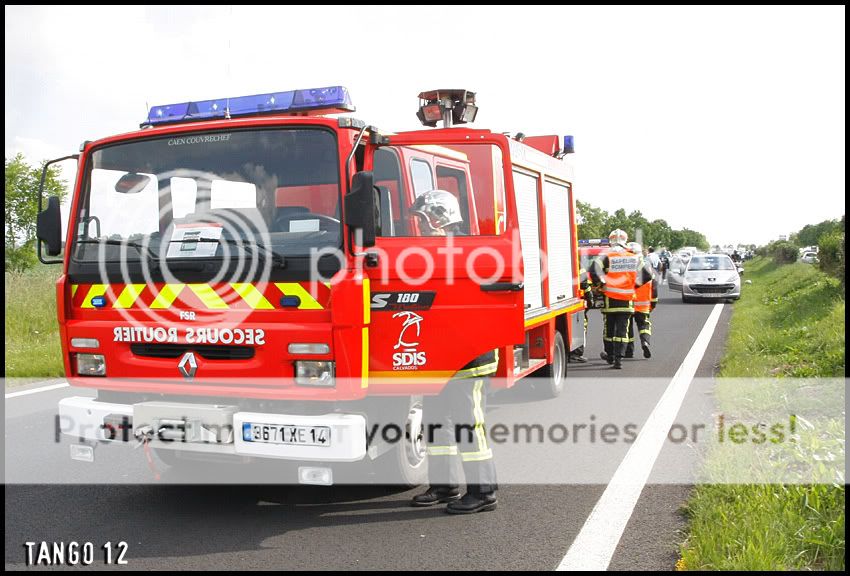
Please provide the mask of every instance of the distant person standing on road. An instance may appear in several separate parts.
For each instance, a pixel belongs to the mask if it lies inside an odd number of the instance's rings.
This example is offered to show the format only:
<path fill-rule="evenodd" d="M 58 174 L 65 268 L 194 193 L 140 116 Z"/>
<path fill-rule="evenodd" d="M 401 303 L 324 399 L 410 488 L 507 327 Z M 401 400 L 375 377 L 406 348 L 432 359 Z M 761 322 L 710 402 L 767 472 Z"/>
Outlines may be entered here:
<path fill-rule="evenodd" d="M 655 251 L 654 247 L 649 247 L 648 252 L 647 259 L 654 272 L 659 275 L 661 274 L 661 260 L 659 256 Z"/>
<path fill-rule="evenodd" d="M 611 248 L 608 253 L 600 255 L 593 263 L 589 271 L 593 283 L 600 288 L 604 296 L 604 305 L 602 309 L 604 320 L 603 343 L 605 349 L 599 356 L 618 370 L 622 368 L 621 361 L 624 355 L 628 337 L 627 331 L 629 318 L 634 312 L 633 302 L 635 295 L 635 288 L 651 280 L 651 272 L 645 268 L 639 269 L 639 257 L 628 250 L 625 245 L 628 240 L 627 232 L 616 228 L 609 236 Z"/>
<path fill-rule="evenodd" d="M 666 275 L 670 265 L 670 261 L 671 255 L 669 251 L 665 248 L 661 253 L 660 257 L 661 263 L 661 284 L 666 280 Z"/>

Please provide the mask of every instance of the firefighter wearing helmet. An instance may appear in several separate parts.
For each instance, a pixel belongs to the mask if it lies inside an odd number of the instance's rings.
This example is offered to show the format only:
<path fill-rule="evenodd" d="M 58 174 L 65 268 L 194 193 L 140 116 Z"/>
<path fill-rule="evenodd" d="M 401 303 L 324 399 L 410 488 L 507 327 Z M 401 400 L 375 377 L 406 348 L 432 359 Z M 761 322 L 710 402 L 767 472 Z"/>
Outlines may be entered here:
<path fill-rule="evenodd" d="M 609 236 L 611 248 L 608 252 L 599 256 L 592 264 L 589 272 L 593 283 L 604 294 L 604 304 L 602 310 L 604 321 L 603 341 L 604 349 L 600 356 L 616 369 L 622 368 L 621 359 L 625 356 L 626 346 L 628 342 L 628 326 L 629 320 L 634 311 L 635 288 L 653 280 L 650 271 L 640 267 L 640 258 L 625 247 L 628 240 L 626 232 L 617 228 Z"/>
<path fill-rule="evenodd" d="M 425 236 L 439 236 L 456 235 L 460 233 L 463 222 L 463 218 L 457 198 L 451 193 L 444 190 L 435 189 L 424 192 L 417 197 L 411 209 L 412 213 L 418 217 L 421 234 Z"/>
<path fill-rule="evenodd" d="M 429 489 L 413 497 L 412 506 L 426 507 L 448 502 L 446 512 L 454 514 L 465 514 L 496 509 L 496 474 L 492 450 L 489 446 L 484 421 L 486 411 L 487 379 L 497 371 L 498 352 L 494 350 L 480 356 L 467 364 L 455 374 L 437 396 L 425 396 L 423 400 L 423 416 L 429 464 Z M 449 192 L 442 190 L 430 190 L 418 196 L 410 211 L 419 218 L 420 234 L 428 236 L 442 236 L 463 235 L 464 222 L 457 198 Z M 462 467 L 466 482 L 466 494 L 461 496 L 458 470 Z"/>
<path fill-rule="evenodd" d="M 648 259 L 644 258 L 641 244 L 631 241 L 628 245 L 629 250 L 640 258 L 639 269 L 647 268 L 652 276 L 652 280 L 635 289 L 634 314 L 629 319 L 627 331 L 628 339 L 624 357 L 631 359 L 634 355 L 634 345 L 635 341 L 634 328 L 636 324 L 644 358 L 651 358 L 650 346 L 651 330 L 650 314 L 657 302 L 658 288 L 658 279 Z"/>

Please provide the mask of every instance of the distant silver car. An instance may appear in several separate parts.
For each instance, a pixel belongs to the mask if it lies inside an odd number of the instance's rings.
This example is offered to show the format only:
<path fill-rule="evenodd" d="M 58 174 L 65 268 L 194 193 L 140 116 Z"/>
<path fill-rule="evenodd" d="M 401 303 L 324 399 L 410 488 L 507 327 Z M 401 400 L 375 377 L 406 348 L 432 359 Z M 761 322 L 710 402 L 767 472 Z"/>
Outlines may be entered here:
<path fill-rule="evenodd" d="M 819 260 L 816 252 L 805 252 L 801 257 L 801 261 L 805 263 L 812 264 L 818 264 Z"/>
<path fill-rule="evenodd" d="M 700 300 L 716 299 L 739 300 L 741 291 L 741 279 L 735 264 L 729 256 L 724 254 L 696 254 L 687 263 L 680 261 L 674 263 L 679 265 L 675 269 L 672 262 L 668 283 L 670 289 L 682 292 L 682 302 L 688 302 Z"/>

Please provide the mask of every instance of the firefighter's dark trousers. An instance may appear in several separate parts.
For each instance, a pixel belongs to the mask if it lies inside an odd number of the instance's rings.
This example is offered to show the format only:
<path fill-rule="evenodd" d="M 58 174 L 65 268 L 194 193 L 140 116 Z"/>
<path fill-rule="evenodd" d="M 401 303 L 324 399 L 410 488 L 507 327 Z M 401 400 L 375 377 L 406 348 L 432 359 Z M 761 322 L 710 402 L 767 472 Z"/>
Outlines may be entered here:
<path fill-rule="evenodd" d="M 486 376 L 451 380 L 437 396 L 425 396 L 423 408 L 429 465 L 429 481 L 432 487 L 459 487 L 459 466 L 463 468 L 468 492 L 475 494 L 493 493 L 497 489 L 496 475 L 492 451 L 487 438 L 484 420 L 486 408 Z"/>
<path fill-rule="evenodd" d="M 603 334 L 603 343 L 606 354 L 611 358 L 622 358 L 625 353 L 629 336 L 628 325 L 633 312 L 633 306 L 631 301 L 625 300 L 609 299 L 606 295 L 605 305 L 602 309 L 604 319 Z"/>
<path fill-rule="evenodd" d="M 634 350 L 634 344 L 635 340 L 634 331 L 636 325 L 640 342 L 642 347 L 644 346 L 649 347 L 651 338 L 651 326 L 650 313 L 635 311 L 634 316 L 629 318 L 628 331 L 629 340 L 626 347 L 626 355 L 633 354 Z"/>
<path fill-rule="evenodd" d="M 583 329 L 584 331 L 584 341 L 586 344 L 586 339 L 588 326 L 589 322 L 588 317 L 588 308 L 586 307 L 584 311 Z M 585 344 L 583 344 L 574 350 L 568 355 L 569 357 L 576 356 L 583 356 L 585 351 Z"/>

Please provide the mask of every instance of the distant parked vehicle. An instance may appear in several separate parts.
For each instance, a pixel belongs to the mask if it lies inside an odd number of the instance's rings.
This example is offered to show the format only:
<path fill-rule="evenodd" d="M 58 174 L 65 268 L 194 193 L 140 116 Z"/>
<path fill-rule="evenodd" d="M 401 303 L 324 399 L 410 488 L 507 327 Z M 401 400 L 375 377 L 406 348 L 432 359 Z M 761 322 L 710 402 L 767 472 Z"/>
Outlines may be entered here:
<path fill-rule="evenodd" d="M 809 264 L 817 264 L 819 261 L 817 254 L 814 252 L 806 252 L 801 256 L 800 261 Z"/>
<path fill-rule="evenodd" d="M 668 274 L 668 280 L 667 278 L 668 287 L 672 290 L 681 291 L 682 283 L 682 274 L 688 261 L 682 259 L 678 254 L 671 256 L 669 261 Z"/>

